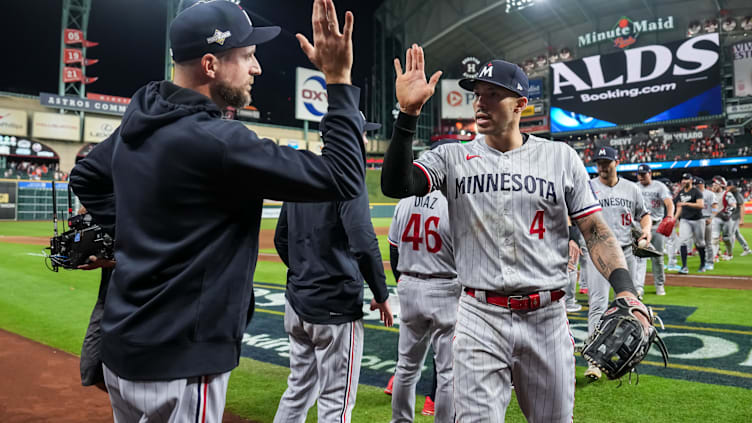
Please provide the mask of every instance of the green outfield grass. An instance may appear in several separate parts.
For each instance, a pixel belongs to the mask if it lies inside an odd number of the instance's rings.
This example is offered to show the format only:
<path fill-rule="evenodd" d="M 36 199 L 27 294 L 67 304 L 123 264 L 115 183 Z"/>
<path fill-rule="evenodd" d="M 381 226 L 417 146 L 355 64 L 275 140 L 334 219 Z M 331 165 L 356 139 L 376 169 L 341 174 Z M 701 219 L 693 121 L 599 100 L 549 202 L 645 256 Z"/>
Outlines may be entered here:
<path fill-rule="evenodd" d="M 0 243 L 0 327 L 78 356 L 92 306 L 96 300 L 100 272 L 72 271 L 51 272 L 44 267 L 40 246 Z M 575 421 L 588 422 L 637 421 L 684 422 L 748 422 L 752 413 L 752 391 L 746 389 L 691 382 L 646 375 L 641 376 L 639 385 L 625 385 L 620 388 L 612 381 L 586 382 L 582 376 L 584 368 L 578 367 L 577 394 L 575 406 Z M 286 386 L 287 368 L 242 357 L 239 368 L 232 373 L 227 400 L 228 409 L 241 416 L 262 422 L 271 422 L 279 399 Z M 649 286 L 645 301 L 651 303 L 697 307 L 688 321 L 715 324 L 727 324 L 752 327 L 748 309 L 752 301 L 752 291 L 702 288 L 670 287 L 666 297 L 657 297 Z M 355 422 L 382 422 L 390 419 L 390 398 L 383 394 L 382 388 L 360 385 L 353 418 Z M 0 222 L 0 235 L 50 236 L 51 222 Z M 282 263 L 259 262 L 255 277 L 256 281 L 283 285 L 285 278 L 285 267 Z M 524 422 L 524 418 L 513 399 L 507 415 L 508 422 Z M 752 270 L 752 263 L 737 255 L 733 263 Z M 379 239 L 383 257 L 388 260 L 385 235 Z M 431 418 L 421 416 L 416 411 L 416 422 L 431 422 Z M 307 422 L 316 422 L 315 409 L 310 412 Z M 752 231 L 745 229 L 745 236 L 752 241 Z M 418 409 L 424 404 L 421 396 L 416 402 Z M 394 285 L 390 272 L 386 272 L 390 285 Z"/>

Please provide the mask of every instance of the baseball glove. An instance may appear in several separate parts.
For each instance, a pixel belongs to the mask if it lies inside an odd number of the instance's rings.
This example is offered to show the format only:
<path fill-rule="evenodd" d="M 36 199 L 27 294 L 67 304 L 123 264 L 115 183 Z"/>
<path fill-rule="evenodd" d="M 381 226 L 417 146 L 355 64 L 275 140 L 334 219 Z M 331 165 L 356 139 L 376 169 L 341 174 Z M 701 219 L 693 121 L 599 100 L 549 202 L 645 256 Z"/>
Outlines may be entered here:
<path fill-rule="evenodd" d="M 640 231 L 633 228 L 632 231 L 632 248 L 634 256 L 642 258 L 657 257 L 661 257 L 663 254 L 655 249 L 650 243 L 643 247 L 639 247 L 638 241 L 642 234 Z"/>
<path fill-rule="evenodd" d="M 583 357 L 590 363 L 598 367 L 611 379 L 620 378 L 627 373 L 631 373 L 640 362 L 644 359 L 653 343 L 657 344 L 663 357 L 664 365 L 667 367 L 668 353 L 665 345 L 657 333 L 657 329 L 653 324 L 654 319 L 661 320 L 653 315 L 652 311 L 636 298 L 626 297 L 619 297 L 612 302 L 597 324 L 593 333 L 586 341 L 582 353 Z M 642 324 L 634 314 L 641 313 L 651 322 L 647 334 Z"/>
<path fill-rule="evenodd" d="M 656 230 L 656 232 L 661 234 L 667 237 L 670 237 L 674 228 L 676 221 L 674 218 L 666 216 L 660 223 Z"/>

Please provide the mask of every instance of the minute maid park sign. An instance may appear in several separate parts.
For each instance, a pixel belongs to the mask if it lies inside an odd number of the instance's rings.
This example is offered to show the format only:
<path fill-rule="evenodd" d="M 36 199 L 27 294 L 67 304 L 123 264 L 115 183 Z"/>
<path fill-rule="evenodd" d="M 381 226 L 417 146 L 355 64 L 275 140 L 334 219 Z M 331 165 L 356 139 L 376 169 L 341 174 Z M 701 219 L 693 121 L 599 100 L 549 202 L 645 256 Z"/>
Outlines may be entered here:
<path fill-rule="evenodd" d="M 616 23 L 612 29 L 600 32 L 595 31 L 578 36 L 578 47 L 583 47 L 602 42 L 612 41 L 615 47 L 621 48 L 625 48 L 635 43 L 639 34 L 653 32 L 675 29 L 674 20 L 674 16 L 660 17 L 655 20 L 649 20 L 645 19 L 638 21 L 634 21 L 628 17 L 622 16 Z"/>

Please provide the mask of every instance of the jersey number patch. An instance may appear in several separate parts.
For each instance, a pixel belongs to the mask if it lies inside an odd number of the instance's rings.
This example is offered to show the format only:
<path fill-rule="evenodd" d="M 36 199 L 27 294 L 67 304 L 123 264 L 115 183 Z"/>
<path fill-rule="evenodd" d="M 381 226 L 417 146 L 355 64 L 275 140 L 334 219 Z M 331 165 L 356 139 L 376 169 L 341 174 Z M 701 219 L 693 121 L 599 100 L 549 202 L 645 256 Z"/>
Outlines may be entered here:
<path fill-rule="evenodd" d="M 532 223 L 530 229 L 530 234 L 533 235 L 537 234 L 539 239 L 543 239 L 546 231 L 544 227 L 544 210 L 538 210 L 535 215 Z"/>
<path fill-rule="evenodd" d="M 421 234 L 421 214 L 411 214 L 410 218 L 401 238 L 402 242 L 412 243 L 412 249 L 417 251 L 424 240 Z M 425 239 L 426 250 L 431 253 L 436 253 L 440 251 L 442 246 L 442 241 L 438 232 L 430 228 L 432 224 L 434 228 L 438 228 L 440 218 L 436 216 L 432 216 L 427 218 L 423 226 Z"/>

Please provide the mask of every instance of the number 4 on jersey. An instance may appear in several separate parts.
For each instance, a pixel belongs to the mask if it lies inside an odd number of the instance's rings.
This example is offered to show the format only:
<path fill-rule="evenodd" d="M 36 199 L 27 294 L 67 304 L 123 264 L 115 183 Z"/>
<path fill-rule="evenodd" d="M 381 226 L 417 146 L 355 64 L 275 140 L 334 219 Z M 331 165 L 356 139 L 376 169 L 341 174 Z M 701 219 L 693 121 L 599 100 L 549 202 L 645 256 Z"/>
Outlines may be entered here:
<path fill-rule="evenodd" d="M 544 227 L 544 210 L 538 210 L 535 215 L 530 228 L 530 234 L 533 235 L 537 234 L 539 239 L 543 239 L 546 231 Z"/>
<path fill-rule="evenodd" d="M 402 235 L 401 241 L 404 242 L 412 243 L 412 249 L 417 251 L 423 241 L 420 231 L 421 229 L 421 214 L 411 214 L 407 225 Z M 437 253 L 442 248 L 442 241 L 438 233 L 430 228 L 433 223 L 435 228 L 438 228 L 439 222 L 439 217 L 435 216 L 431 216 L 426 219 L 424 227 L 426 248 L 430 253 Z M 433 238 L 434 241 L 433 246 L 429 243 L 429 238 Z"/>

